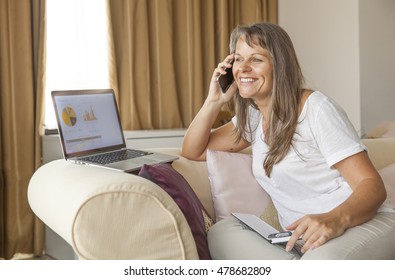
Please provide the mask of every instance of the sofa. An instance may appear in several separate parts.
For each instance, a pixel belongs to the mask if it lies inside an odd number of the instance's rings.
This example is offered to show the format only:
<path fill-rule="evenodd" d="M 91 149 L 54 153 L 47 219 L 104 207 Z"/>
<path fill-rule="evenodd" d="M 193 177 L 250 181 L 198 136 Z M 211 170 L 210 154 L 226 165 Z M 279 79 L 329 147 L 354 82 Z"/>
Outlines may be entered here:
<path fill-rule="evenodd" d="M 201 248 L 207 250 L 204 233 L 201 235 L 201 225 L 187 219 L 196 219 L 196 215 L 192 218 L 185 211 L 201 206 L 203 213 L 198 215 L 205 227 L 206 232 L 212 224 L 218 220 L 218 202 L 227 201 L 217 194 L 213 196 L 213 181 L 209 173 L 207 162 L 197 162 L 181 157 L 181 150 L 177 148 L 154 149 L 163 153 L 178 155 L 179 159 L 173 162 L 171 166 L 179 176 L 177 180 L 185 180 L 181 183 L 189 185 L 192 191 L 185 194 L 192 199 L 199 199 L 191 206 L 180 206 L 177 195 L 171 193 L 171 184 L 167 190 L 160 182 L 139 174 L 132 174 L 96 167 L 71 164 L 62 159 L 52 161 L 40 167 L 31 178 L 28 188 L 28 199 L 32 210 L 44 223 L 71 245 L 79 259 L 191 259 L 210 259 L 201 253 Z M 395 164 L 395 138 L 382 138 L 378 139 L 365 139 L 364 143 L 368 147 L 370 159 L 378 170 Z M 266 201 L 260 217 L 278 228 L 276 221 L 276 211 L 270 205 L 270 201 Z M 236 207 L 227 211 L 245 211 Z M 189 187 L 182 185 L 181 192 Z M 241 207 L 251 204 L 243 202 Z M 241 153 L 248 155 L 248 150 Z"/>

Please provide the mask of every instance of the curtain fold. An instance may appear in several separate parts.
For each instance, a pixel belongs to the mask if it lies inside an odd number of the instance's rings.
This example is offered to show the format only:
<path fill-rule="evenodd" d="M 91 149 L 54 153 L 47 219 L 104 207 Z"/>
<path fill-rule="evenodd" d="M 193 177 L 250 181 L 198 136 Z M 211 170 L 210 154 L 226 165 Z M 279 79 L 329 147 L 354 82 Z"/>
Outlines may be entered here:
<path fill-rule="evenodd" d="M 44 68 L 43 60 L 44 54 L 45 22 L 45 0 L 0 0 L 0 106 L 1 110 L 0 129 L 0 149 L 2 193 L 0 197 L 0 227 L 1 233 L 0 258 L 10 259 L 17 254 L 41 254 L 43 250 L 44 228 L 42 224 L 30 209 L 27 198 L 27 189 L 30 178 L 41 162 L 41 151 L 39 127 L 42 119 L 42 106 L 44 82 L 43 78 Z"/>
<path fill-rule="evenodd" d="M 111 42 L 110 49 L 112 53 L 110 60 L 111 75 L 110 79 L 112 87 L 116 90 L 123 127 L 128 130 L 139 129 L 151 129 L 184 128 L 188 126 L 204 102 L 207 93 L 212 72 L 221 59 L 227 56 L 230 33 L 236 25 L 261 21 L 277 22 L 277 0 L 207 0 L 203 1 L 191 0 L 137 0 L 133 1 L 117 0 L 108 0 Z"/>

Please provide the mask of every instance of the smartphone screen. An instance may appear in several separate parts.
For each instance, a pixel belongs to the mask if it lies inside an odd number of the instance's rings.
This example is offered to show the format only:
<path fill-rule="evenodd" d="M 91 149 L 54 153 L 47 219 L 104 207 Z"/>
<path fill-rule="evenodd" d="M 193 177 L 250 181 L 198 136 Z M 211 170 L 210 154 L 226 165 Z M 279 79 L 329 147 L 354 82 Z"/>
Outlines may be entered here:
<path fill-rule="evenodd" d="M 232 68 L 226 68 L 226 74 L 224 75 L 220 75 L 217 80 L 218 83 L 220 87 L 222 92 L 225 93 L 229 88 L 232 83 L 233 83 L 234 79 L 232 71 Z"/>

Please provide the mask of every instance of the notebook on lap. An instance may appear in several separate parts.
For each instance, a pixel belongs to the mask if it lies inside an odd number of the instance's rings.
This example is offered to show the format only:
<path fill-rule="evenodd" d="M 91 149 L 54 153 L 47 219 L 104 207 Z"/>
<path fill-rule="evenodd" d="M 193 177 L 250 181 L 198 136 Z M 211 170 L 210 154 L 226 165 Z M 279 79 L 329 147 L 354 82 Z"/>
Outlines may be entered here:
<path fill-rule="evenodd" d="M 145 164 L 152 164 L 166 162 L 171 162 L 179 158 L 178 157 L 159 153 L 155 153 L 127 148 L 124 137 L 114 93 L 110 88 L 103 90 L 76 90 L 54 91 L 51 93 L 55 111 L 64 158 L 68 161 L 79 164 L 88 165 L 92 165 L 129 172 L 140 169 Z"/>

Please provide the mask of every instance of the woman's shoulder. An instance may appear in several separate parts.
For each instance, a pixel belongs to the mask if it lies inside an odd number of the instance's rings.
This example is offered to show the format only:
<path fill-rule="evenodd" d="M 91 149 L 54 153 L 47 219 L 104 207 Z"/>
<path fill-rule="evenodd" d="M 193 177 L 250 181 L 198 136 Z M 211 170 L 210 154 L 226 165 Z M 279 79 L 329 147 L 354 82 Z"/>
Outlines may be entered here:
<path fill-rule="evenodd" d="M 306 117 L 316 121 L 320 119 L 326 119 L 329 115 L 333 119 L 343 119 L 348 117 L 345 111 L 334 99 L 327 95 L 319 91 L 315 91 L 311 93 L 306 102 L 304 110 L 303 117 Z"/>
<path fill-rule="evenodd" d="M 309 95 L 305 103 L 305 107 L 308 107 L 309 110 L 312 111 L 318 112 L 326 108 L 335 108 L 338 110 L 342 110 L 338 103 L 333 99 L 329 96 L 325 94 L 320 91 L 312 91 Z"/>
<path fill-rule="evenodd" d="M 329 98 L 328 96 L 320 91 L 316 90 L 315 91 L 311 90 L 310 92 L 309 90 L 308 98 L 307 96 L 306 102 L 313 103 L 317 104 L 325 102 L 328 102 Z"/>

